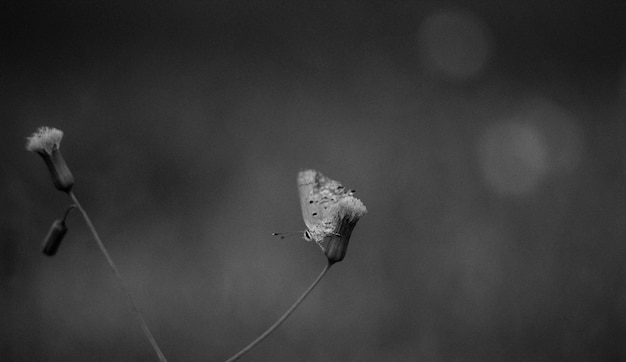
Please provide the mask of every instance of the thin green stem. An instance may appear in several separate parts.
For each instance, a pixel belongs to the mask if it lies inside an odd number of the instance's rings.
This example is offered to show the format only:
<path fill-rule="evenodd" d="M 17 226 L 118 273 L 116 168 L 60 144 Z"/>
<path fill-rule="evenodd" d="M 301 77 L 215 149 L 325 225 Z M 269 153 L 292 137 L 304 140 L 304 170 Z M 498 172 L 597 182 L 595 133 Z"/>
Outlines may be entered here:
<path fill-rule="evenodd" d="M 136 315 L 140 323 L 142 329 L 146 337 L 152 346 L 160 361 L 165 362 L 167 361 L 150 331 L 143 316 L 139 310 L 122 277 L 120 273 L 104 245 L 90 219 L 72 191 L 71 190 L 67 193 L 81 213 L 97 244 L 117 278 L 123 292 L 129 300 Z"/>
<path fill-rule="evenodd" d="M 292 313 L 301 303 L 316 286 L 321 280 L 327 272 L 332 264 L 333 263 L 327 263 L 321 272 L 311 285 L 304 292 L 299 298 L 277 321 L 262 334 L 258 338 L 253 341 L 247 346 L 227 360 L 226 362 L 232 362 L 237 360 L 252 349 L 262 341 L 281 325 Z"/>

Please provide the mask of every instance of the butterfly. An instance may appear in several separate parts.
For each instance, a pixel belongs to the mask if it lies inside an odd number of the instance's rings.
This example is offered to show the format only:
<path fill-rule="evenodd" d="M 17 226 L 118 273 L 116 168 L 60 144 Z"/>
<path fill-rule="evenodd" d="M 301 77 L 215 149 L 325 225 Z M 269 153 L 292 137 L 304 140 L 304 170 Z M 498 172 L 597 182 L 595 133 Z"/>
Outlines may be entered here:
<path fill-rule="evenodd" d="M 333 180 L 314 170 L 305 170 L 298 173 L 297 181 L 301 207 L 303 217 L 307 230 L 304 231 L 304 239 L 308 241 L 314 241 L 319 245 L 326 236 L 336 234 L 334 231 L 336 229 L 338 221 L 338 210 L 337 205 L 342 199 L 352 196 L 355 191 L 347 189 L 337 181 Z"/>

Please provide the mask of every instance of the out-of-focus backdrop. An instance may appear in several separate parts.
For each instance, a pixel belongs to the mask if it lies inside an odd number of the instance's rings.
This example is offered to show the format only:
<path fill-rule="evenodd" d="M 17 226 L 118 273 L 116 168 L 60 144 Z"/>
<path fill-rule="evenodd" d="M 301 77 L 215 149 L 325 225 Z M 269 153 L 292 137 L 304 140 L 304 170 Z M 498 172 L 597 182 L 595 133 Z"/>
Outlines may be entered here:
<path fill-rule="evenodd" d="M 92 217 L 164 353 L 172 361 L 222 361 L 247 344 L 282 314 L 322 269 L 325 259 L 316 246 L 297 237 L 280 241 L 271 232 L 303 230 L 295 178 L 301 168 L 315 168 L 355 190 L 370 212 L 355 227 L 346 259 L 333 267 L 320 285 L 283 326 L 247 356 L 249 361 L 590 361 L 626 359 L 626 141 L 626 6 L 589 2 L 335 2 L 188 2 L 138 7 L 121 2 L 56 2 L 40 4 L 14 2 L 0 6 L 1 223 L 0 228 L 0 360 L 5 361 L 155 361 L 127 300 L 77 212 L 69 216 L 69 231 L 56 257 L 44 257 L 39 246 L 53 219 L 60 217 L 71 201 L 54 189 L 42 159 L 24 150 L 25 138 L 40 126 L 54 126 L 66 132 L 61 149 L 76 179 L 74 191 Z"/>

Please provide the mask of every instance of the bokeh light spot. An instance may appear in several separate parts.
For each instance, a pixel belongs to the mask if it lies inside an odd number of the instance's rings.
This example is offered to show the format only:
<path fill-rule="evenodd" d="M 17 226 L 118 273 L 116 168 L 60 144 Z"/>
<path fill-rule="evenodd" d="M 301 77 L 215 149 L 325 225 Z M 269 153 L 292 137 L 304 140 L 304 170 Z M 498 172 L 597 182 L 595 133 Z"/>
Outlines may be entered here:
<path fill-rule="evenodd" d="M 546 144 L 534 127 L 517 121 L 509 121 L 501 124 L 495 124 L 487 129 L 480 143 L 479 158 L 485 180 L 496 192 L 503 194 L 518 194 L 530 191 L 536 187 L 546 173 L 548 168 Z"/>
<path fill-rule="evenodd" d="M 568 111 L 548 100 L 539 98 L 526 103 L 520 114 L 526 122 L 536 127 L 537 130 L 541 132 L 547 144 L 549 159 L 548 159 L 551 172 L 558 173 L 565 173 L 574 171 L 577 167 L 583 154 L 584 147 L 584 143 L 581 131 L 574 116 Z"/>
<path fill-rule="evenodd" d="M 418 50 L 424 66 L 429 71 L 450 80 L 465 80 L 477 76 L 483 69 L 492 52 L 492 38 L 489 28 L 477 17 L 470 13 L 457 11 L 444 11 L 434 13 L 427 17 L 418 30 Z"/>
<path fill-rule="evenodd" d="M 584 145 L 582 134 L 573 116 L 564 109 L 545 99 L 535 99 L 526 102 L 512 117 L 488 127 L 479 142 L 479 159 L 485 182 L 500 194 L 518 194 L 533 191 L 547 175 L 568 174 L 576 170 L 583 153 Z"/>

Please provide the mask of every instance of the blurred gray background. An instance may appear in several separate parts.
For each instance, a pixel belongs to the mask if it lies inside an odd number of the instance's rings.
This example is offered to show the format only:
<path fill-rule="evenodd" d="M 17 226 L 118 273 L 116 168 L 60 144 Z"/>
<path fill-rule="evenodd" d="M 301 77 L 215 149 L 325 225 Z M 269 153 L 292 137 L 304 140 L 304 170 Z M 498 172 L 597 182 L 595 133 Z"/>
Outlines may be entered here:
<path fill-rule="evenodd" d="M 91 216 L 166 356 L 173 361 L 225 360 L 257 336 L 287 309 L 319 272 L 326 261 L 317 246 L 296 237 L 280 241 L 271 232 L 303 230 L 295 178 L 301 168 L 314 168 L 354 189 L 369 211 L 354 230 L 346 260 L 334 266 L 318 287 L 284 325 L 246 357 L 250 361 L 618 361 L 626 359 L 626 207 L 624 181 L 626 162 L 626 7 L 620 2 L 347 2 L 183 2 L 172 5 L 131 6 L 123 2 L 56 2 L 42 4 L 14 2 L 0 6 L 0 146 L 3 156 L 1 178 L 0 361 L 147 361 L 156 360 L 123 293 L 77 212 L 68 219 L 69 232 L 54 259 L 43 256 L 39 245 L 53 220 L 61 216 L 71 200 L 54 189 L 41 158 L 24 150 L 25 138 L 40 126 L 54 126 L 66 132 L 61 149 L 76 179 L 74 191 Z"/>

